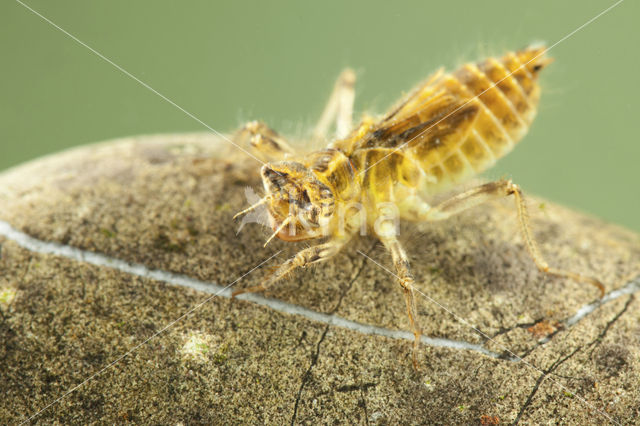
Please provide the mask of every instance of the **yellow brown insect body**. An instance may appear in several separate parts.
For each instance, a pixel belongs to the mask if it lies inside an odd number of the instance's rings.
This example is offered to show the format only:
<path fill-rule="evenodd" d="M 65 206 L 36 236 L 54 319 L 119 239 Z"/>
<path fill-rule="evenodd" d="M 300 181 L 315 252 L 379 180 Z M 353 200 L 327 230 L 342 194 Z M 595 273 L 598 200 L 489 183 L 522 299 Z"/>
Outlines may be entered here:
<path fill-rule="evenodd" d="M 280 266 L 271 279 L 260 285 L 236 292 L 263 291 L 293 269 L 333 257 L 358 231 L 365 231 L 377 237 L 391 253 L 399 282 L 403 288 L 411 326 L 418 342 L 420 330 L 415 320 L 414 282 L 407 257 L 398 239 L 396 218 L 415 221 L 442 220 L 488 200 L 510 195 L 514 196 L 525 243 L 537 267 L 548 273 L 590 283 L 603 290 L 602 283 L 592 278 L 549 267 L 540 254 L 529 230 L 524 202 L 520 189 L 510 181 L 491 182 L 455 196 L 435 206 L 428 205 L 428 198 L 491 167 L 496 160 L 508 153 L 527 131 L 535 115 L 540 95 L 537 75 L 551 60 L 545 57 L 544 47 L 531 47 L 502 56 L 464 65 L 453 73 L 437 72 L 402 100 L 380 120 L 366 118 L 354 129 L 346 134 L 351 121 L 354 75 L 349 69 L 341 74 L 315 135 L 326 133 L 328 120 L 335 118 L 338 138 L 325 149 L 303 155 L 294 155 L 281 137 L 260 123 L 251 123 L 243 129 L 250 134 L 253 147 L 269 156 L 270 161 L 260 169 L 266 195 L 259 204 L 266 204 L 274 235 L 289 242 L 327 237 L 326 242 L 303 250 Z"/>
<path fill-rule="evenodd" d="M 487 169 L 499 158 L 508 153 L 527 131 L 536 113 L 540 90 L 537 81 L 537 74 L 548 61 L 544 58 L 533 59 L 542 54 L 542 49 L 529 49 L 515 53 L 510 53 L 499 59 L 489 59 L 477 64 L 466 64 L 454 73 L 438 72 L 378 123 L 366 123 L 349 138 L 333 145 L 352 158 L 358 170 L 367 170 L 361 175 L 363 188 L 373 191 L 372 196 L 379 199 L 385 197 L 383 187 L 393 184 L 395 199 L 414 198 L 414 190 L 425 195 L 432 195 Z"/>

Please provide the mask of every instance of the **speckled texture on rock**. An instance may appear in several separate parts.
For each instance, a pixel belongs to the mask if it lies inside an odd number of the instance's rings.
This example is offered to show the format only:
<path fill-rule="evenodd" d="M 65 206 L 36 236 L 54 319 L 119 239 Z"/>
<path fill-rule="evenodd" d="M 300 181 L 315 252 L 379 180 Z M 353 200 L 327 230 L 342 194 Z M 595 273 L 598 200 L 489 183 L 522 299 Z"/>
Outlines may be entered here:
<path fill-rule="evenodd" d="M 547 277 L 536 271 L 522 244 L 511 199 L 483 206 L 440 224 L 404 224 L 401 232 L 420 290 L 495 340 L 490 341 L 424 297 L 419 300 L 420 321 L 426 335 L 479 343 L 500 354 L 507 348 L 525 359 L 523 363 L 491 358 L 477 352 L 421 346 L 421 373 L 411 368 L 411 343 L 343 329 L 247 302 L 216 297 L 34 418 L 39 422 L 232 423 L 371 423 L 486 423 L 495 422 L 601 424 L 609 421 L 600 411 L 622 424 L 639 423 L 640 399 L 640 313 L 638 295 L 625 295 L 600 307 L 572 327 L 558 326 L 598 294 L 592 287 Z M 238 236 L 231 216 L 246 205 L 243 188 L 259 188 L 257 163 L 231 153 L 220 140 L 208 135 L 167 135 L 133 138 L 73 150 L 29 163 L 0 175 L 0 219 L 31 236 L 105 254 L 115 258 L 226 285 L 283 248 L 275 264 L 304 245 L 277 241 L 263 249 L 267 231 L 256 224 L 246 226 Z M 11 423 L 26 419 L 200 303 L 210 295 L 57 256 L 32 253 L 4 238 L 0 240 L 0 334 L 0 418 Z M 408 329 L 402 294 L 389 274 L 357 253 L 359 249 L 389 268 L 389 257 L 373 239 L 359 238 L 330 262 L 301 272 L 269 291 L 268 296 L 307 308 L 390 329 Z M 634 233 L 529 197 L 533 227 L 544 254 L 553 265 L 601 277 L 610 292 L 640 275 L 640 238 Z M 266 266 L 245 277 L 237 286 L 254 285 L 269 272 Z M 538 340 L 555 330 L 549 342 Z"/>

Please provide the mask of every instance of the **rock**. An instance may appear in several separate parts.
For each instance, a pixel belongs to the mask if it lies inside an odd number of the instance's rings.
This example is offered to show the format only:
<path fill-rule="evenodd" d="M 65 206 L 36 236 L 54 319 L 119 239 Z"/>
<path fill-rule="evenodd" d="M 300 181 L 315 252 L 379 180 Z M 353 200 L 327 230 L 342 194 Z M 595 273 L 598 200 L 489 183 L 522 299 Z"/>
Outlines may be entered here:
<path fill-rule="evenodd" d="M 497 201 L 438 224 L 404 224 L 401 231 L 420 290 L 419 320 L 427 337 L 419 352 L 420 373 L 411 366 L 411 340 L 402 294 L 392 276 L 357 252 L 361 251 L 389 268 L 389 256 L 372 238 L 359 238 L 330 262 L 305 270 L 266 293 L 232 301 L 228 287 L 256 285 L 269 274 L 268 270 L 305 245 L 275 241 L 263 249 L 268 229 L 249 223 L 237 236 L 232 214 L 246 207 L 245 187 L 259 188 L 258 163 L 223 148 L 225 143 L 211 135 L 167 135 L 126 139 L 80 148 L 32 162 L 0 174 L 0 371 L 0 417 L 6 422 L 32 421 L 47 423 L 270 423 L 408 423 L 477 424 L 558 422 L 568 424 L 639 423 L 640 313 L 637 293 L 640 288 L 640 237 L 634 233 L 549 203 L 528 197 L 533 229 L 550 264 L 601 278 L 608 295 L 598 303 L 596 288 L 539 274 L 527 254 L 518 231 L 512 200 Z"/>

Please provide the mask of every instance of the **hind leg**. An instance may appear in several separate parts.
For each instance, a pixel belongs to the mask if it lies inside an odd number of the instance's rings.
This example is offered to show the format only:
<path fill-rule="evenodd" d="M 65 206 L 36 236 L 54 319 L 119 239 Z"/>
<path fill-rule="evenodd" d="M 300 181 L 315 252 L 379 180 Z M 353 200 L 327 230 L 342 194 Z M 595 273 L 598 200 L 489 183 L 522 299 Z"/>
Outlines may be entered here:
<path fill-rule="evenodd" d="M 506 196 L 513 195 L 518 215 L 520 228 L 529 254 L 540 271 L 556 276 L 569 278 L 575 281 L 587 283 L 598 288 L 600 292 L 600 297 L 604 296 L 605 289 L 603 284 L 597 279 L 577 273 L 550 267 L 541 254 L 533 236 L 530 227 L 525 203 L 521 189 L 509 180 L 501 180 L 482 185 L 455 196 L 431 208 L 425 210 L 417 219 L 427 221 L 444 220 L 463 211 L 493 199 L 501 198 Z"/>

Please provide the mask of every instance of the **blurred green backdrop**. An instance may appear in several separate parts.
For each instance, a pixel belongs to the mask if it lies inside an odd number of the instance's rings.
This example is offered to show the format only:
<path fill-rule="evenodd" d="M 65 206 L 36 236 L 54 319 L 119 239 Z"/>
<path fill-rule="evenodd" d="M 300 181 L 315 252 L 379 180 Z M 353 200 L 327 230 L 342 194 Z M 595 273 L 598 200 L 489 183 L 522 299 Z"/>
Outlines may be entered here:
<path fill-rule="evenodd" d="M 553 45 L 616 1 L 453 1 L 279 2 L 143 1 L 25 0 L 28 5 L 216 129 L 227 133 L 248 119 L 262 119 L 285 133 L 299 134 L 318 117 L 338 72 L 347 65 L 358 71 L 356 111 L 383 112 L 396 98 L 441 65 L 451 68 L 462 62 L 519 48 L 539 39 Z M 551 49 L 556 61 L 543 75 L 543 95 L 538 118 L 524 142 L 489 173 L 489 177 L 511 176 L 526 190 L 640 231 L 640 180 L 639 35 L 640 4 L 628 0 Z M 4 0 L 0 5 L 2 64 L 0 71 L 0 169 L 71 146 L 142 133 L 205 131 L 204 127 L 49 24 L 17 2 Z"/>

